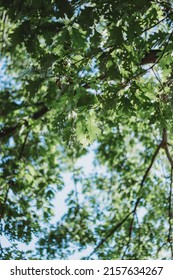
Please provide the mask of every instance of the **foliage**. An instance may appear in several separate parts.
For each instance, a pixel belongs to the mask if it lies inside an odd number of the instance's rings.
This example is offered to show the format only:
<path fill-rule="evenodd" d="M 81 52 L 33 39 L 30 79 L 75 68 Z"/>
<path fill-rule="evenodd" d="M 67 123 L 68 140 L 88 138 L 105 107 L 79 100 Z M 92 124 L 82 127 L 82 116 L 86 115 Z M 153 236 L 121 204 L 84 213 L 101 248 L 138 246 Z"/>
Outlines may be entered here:
<path fill-rule="evenodd" d="M 173 86 L 172 79 L 173 57 L 172 53 L 173 35 L 171 30 L 173 21 L 173 6 L 171 0 L 135 0 L 129 1 L 111 0 L 99 1 L 88 0 L 38 1 L 1 0 L 0 5 L 1 54 L 0 135 L 1 146 L 0 167 L 0 206 L 1 232 L 11 243 L 11 247 L 1 247 L 1 259 L 44 259 L 67 258 L 76 251 L 92 248 L 92 252 L 85 258 L 112 259 L 124 259 L 173 258 L 173 239 L 172 172 L 173 166 L 172 149 L 173 141 L 172 136 Z M 73 171 L 74 188 L 66 199 L 67 211 L 57 223 L 52 223 L 54 199 L 64 185 L 62 174 L 68 170 Z M 91 144 L 95 142 L 95 172 L 89 175 L 74 165 L 78 159 L 88 154 Z M 20 249 L 20 243 L 29 244 L 35 239 L 37 243 L 35 249 L 28 251 Z"/>

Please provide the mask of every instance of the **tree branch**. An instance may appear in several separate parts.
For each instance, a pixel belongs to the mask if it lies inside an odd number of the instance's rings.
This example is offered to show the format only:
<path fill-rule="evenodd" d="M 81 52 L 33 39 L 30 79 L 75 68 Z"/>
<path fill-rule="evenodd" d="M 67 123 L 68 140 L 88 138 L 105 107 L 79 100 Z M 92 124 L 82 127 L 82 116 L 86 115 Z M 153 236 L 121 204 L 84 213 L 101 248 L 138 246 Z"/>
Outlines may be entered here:
<path fill-rule="evenodd" d="M 22 145 L 20 153 L 18 159 L 19 160 L 22 158 L 23 154 L 26 144 L 29 133 L 29 132 L 28 130 L 25 136 L 24 141 Z"/>
<path fill-rule="evenodd" d="M 165 17 L 158 21 L 156 23 L 149 27 L 143 30 L 143 34 L 144 33 L 155 27 L 161 23 L 165 20 L 172 14 L 173 14 L 173 11 L 172 11 L 165 16 Z"/>
<path fill-rule="evenodd" d="M 106 237 L 102 239 L 89 256 L 88 259 L 96 252 L 99 247 L 103 245 L 104 242 L 108 240 L 108 238 L 114 234 L 117 230 L 118 229 L 121 227 L 131 214 L 133 214 L 133 217 L 130 225 L 129 232 L 129 237 L 131 237 L 133 227 L 134 219 L 135 214 L 136 216 L 136 211 L 139 203 L 141 199 L 140 195 L 137 199 L 135 204 L 133 210 L 126 215 L 125 218 L 114 227 L 113 228 L 107 235 Z M 157 147 L 155 151 L 153 156 L 152 157 L 151 162 L 147 169 L 146 170 L 141 182 L 140 185 L 139 194 L 141 190 L 142 189 L 145 182 L 157 156 L 161 147 L 163 147 L 164 144 L 162 143 L 165 143 L 165 133 L 163 133 L 161 142 Z"/>
<path fill-rule="evenodd" d="M 24 121 L 21 121 L 21 123 L 19 123 L 14 126 L 8 127 L 4 127 L 0 132 L 0 138 L 3 138 L 9 136 L 13 134 L 20 128 L 21 128 L 22 125 L 27 125 L 27 123 L 24 119 Z M 30 119 L 36 120 L 42 117 L 49 111 L 48 107 L 47 107 L 44 105 L 41 109 L 37 111 L 30 116 Z"/>
<path fill-rule="evenodd" d="M 49 110 L 47 106 L 43 105 L 45 106 L 43 107 L 38 111 L 34 113 L 31 117 L 32 119 L 36 120 L 40 118 L 46 114 Z"/>
<path fill-rule="evenodd" d="M 138 73 L 132 76 L 124 83 L 122 85 L 120 88 L 120 89 L 117 90 L 116 94 L 121 91 L 121 90 L 126 88 L 133 80 L 139 77 L 143 74 L 147 73 L 149 70 L 153 69 L 155 65 L 159 62 L 165 53 L 170 40 L 173 34 L 173 31 L 172 31 L 169 36 L 164 48 L 160 56 L 156 58 L 154 63 L 149 67 L 146 69 L 144 69 Z M 142 63 L 145 64 L 150 63 L 148 62 L 146 63 Z M 150 50 L 153 51 L 155 50 Z M 154 60 L 153 58 L 153 60 L 152 63 Z"/>
<path fill-rule="evenodd" d="M 9 127 L 4 127 L 0 132 L 0 138 L 2 138 L 10 135 L 16 132 L 17 129 L 21 127 L 21 123 L 20 126 L 18 123 L 17 125 Z"/>
<path fill-rule="evenodd" d="M 151 158 L 151 162 L 150 164 L 146 170 L 144 175 L 140 184 L 140 186 L 139 193 L 143 187 L 143 186 L 150 171 L 158 154 L 161 148 L 163 148 L 167 147 L 167 135 L 166 130 L 167 129 L 163 128 L 162 139 L 160 143 L 157 147 L 154 154 L 153 155 L 152 160 Z M 141 197 L 137 197 L 139 198 L 137 199 L 133 210 L 134 215 L 136 212 L 136 210 L 141 199 Z"/>
<path fill-rule="evenodd" d="M 129 228 L 129 236 L 128 237 L 129 239 L 123 254 L 122 258 L 123 260 L 129 247 L 132 235 L 133 229 L 133 227 L 134 217 L 132 217 Z"/>
<path fill-rule="evenodd" d="M 124 223 L 132 213 L 133 212 L 131 212 L 127 214 L 122 221 L 121 221 L 117 224 L 112 229 L 107 235 L 106 237 L 101 240 L 91 253 L 87 259 L 89 259 L 98 249 L 98 248 L 102 246 L 104 242 L 106 242 L 109 238 L 111 236 L 118 230 L 116 229 L 119 229 Z"/>
<path fill-rule="evenodd" d="M 168 147 L 168 145 L 166 145 L 164 149 L 165 149 L 165 152 L 169 162 L 170 162 L 171 167 L 173 170 L 173 160 L 170 154 Z"/>

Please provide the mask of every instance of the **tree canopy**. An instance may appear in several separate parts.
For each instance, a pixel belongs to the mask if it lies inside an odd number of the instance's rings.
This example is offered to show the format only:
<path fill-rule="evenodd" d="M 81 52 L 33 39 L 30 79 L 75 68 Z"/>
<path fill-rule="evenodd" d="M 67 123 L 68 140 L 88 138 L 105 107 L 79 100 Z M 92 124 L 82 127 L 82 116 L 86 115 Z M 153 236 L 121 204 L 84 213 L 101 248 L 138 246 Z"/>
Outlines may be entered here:
<path fill-rule="evenodd" d="M 0 206 L 1 234 L 9 240 L 10 246 L 0 245 L 1 259 L 65 259 L 75 252 L 91 248 L 90 254 L 86 254 L 85 259 L 173 259 L 173 193 L 172 189 L 173 171 L 173 53 L 173 4 L 171 0 L 124 0 L 66 0 L 60 1 L 0 0 L 0 53 L 1 57 L 0 90 Z M 67 171 L 72 172 L 75 187 L 70 189 L 66 199 L 66 212 L 59 221 L 53 222 L 55 198 L 64 187 L 63 173 Z M 77 160 L 88 154 L 94 143 L 94 164 L 95 170 L 87 175 L 84 169 L 76 167 Z M 20 243 L 28 245 L 35 240 L 36 244 L 29 250 L 21 250 Z"/>

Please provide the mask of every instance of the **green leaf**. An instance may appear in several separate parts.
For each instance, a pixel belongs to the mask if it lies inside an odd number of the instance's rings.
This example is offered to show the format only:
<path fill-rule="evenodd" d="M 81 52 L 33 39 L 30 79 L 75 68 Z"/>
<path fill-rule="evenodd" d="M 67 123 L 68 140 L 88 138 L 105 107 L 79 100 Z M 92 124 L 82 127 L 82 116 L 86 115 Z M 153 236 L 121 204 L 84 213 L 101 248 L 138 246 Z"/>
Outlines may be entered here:
<path fill-rule="evenodd" d="M 98 126 L 98 124 L 95 113 L 94 111 L 90 111 L 88 116 L 86 126 L 87 124 L 87 128 L 89 135 L 90 143 L 91 143 L 101 134 L 101 130 Z"/>
<path fill-rule="evenodd" d="M 72 33 L 71 38 L 72 42 L 72 46 L 76 49 L 84 49 L 86 46 L 86 39 L 84 35 L 80 30 L 81 29 L 72 28 L 71 33 Z"/>
<path fill-rule="evenodd" d="M 84 122 L 79 120 L 76 125 L 76 133 L 77 139 L 85 148 L 89 143 L 89 139 L 87 139 L 86 124 L 85 126 Z"/>

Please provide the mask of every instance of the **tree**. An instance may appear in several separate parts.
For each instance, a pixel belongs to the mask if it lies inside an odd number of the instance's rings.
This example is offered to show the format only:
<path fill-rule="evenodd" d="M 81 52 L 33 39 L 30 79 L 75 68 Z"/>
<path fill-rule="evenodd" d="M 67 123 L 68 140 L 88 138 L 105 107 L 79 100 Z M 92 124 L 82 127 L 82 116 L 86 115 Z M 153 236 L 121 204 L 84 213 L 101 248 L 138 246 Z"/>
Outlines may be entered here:
<path fill-rule="evenodd" d="M 0 174 L 1 191 L 0 202 L 1 232 L 11 241 L 11 247 L 1 247 L 1 259 L 9 259 L 38 258 L 43 259 L 66 258 L 76 250 L 80 251 L 90 246 L 93 250 L 87 259 L 122 259 L 173 258 L 173 217 L 172 192 L 173 164 L 172 149 L 173 141 L 172 137 L 173 67 L 172 44 L 173 5 L 171 0 L 146 0 L 138 1 L 102 0 L 24 1 L 2 0 L 0 4 L 1 20 L 1 55 L 2 67 L 1 82 L 0 137 L 1 143 Z M 69 194 L 66 201 L 68 209 L 62 218 L 55 224 L 50 221 L 53 214 L 53 200 L 57 192 L 63 188 L 62 173 L 67 170 L 72 171 L 75 187 Z M 76 160 L 87 154 L 92 143 L 95 143 L 95 166 L 104 171 L 85 174 L 84 170 L 75 167 Z M 36 249 L 32 251 L 20 250 L 18 241 L 28 245 L 36 237 Z"/>

